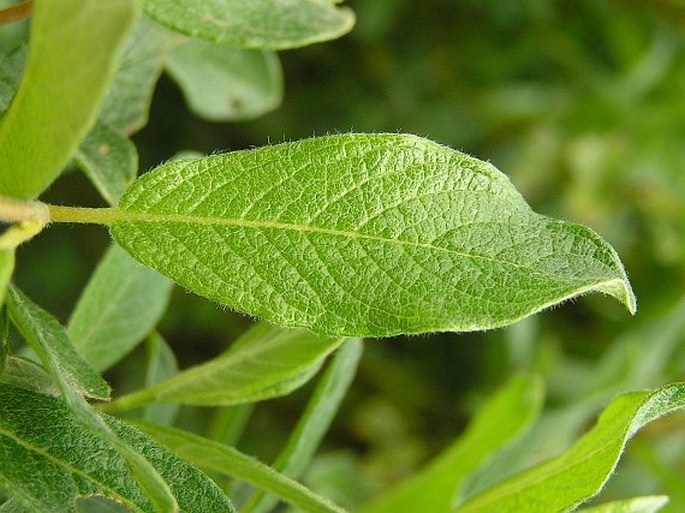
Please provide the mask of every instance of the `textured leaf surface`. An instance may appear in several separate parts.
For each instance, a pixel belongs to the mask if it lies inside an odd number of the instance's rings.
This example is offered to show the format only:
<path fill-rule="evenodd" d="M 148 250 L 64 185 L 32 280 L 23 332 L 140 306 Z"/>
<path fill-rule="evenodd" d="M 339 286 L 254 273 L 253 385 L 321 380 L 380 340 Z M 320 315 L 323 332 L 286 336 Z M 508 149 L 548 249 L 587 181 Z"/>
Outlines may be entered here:
<path fill-rule="evenodd" d="M 79 147 L 74 156 L 75 161 L 105 200 L 111 205 L 116 205 L 120 197 L 135 179 L 138 171 L 138 155 L 135 145 L 115 130 L 102 122 L 98 122 Z"/>
<path fill-rule="evenodd" d="M 149 512 L 154 509 L 131 476 L 125 461 L 118 453 L 100 438 L 92 434 L 74 421 L 62 401 L 6 385 L 0 385 L 0 462 L 0 485 L 17 497 L 31 511 L 49 511 L 53 513 L 73 513 L 74 498 L 80 495 L 100 494 L 123 502 L 132 512 Z M 145 455 L 170 485 L 182 511 L 204 513 L 233 511 L 229 501 L 211 481 L 199 471 L 162 448 L 134 429 L 111 417 L 102 417 L 113 431 L 136 451 Z"/>
<path fill-rule="evenodd" d="M 174 44 L 174 36 L 146 17 L 142 17 L 138 24 L 128 37 L 125 50 L 110 90 L 104 101 L 100 114 L 100 120 L 124 135 L 130 135 L 143 127 L 147 122 L 155 85 L 162 72 L 165 55 Z"/>
<path fill-rule="evenodd" d="M 482 513 L 495 511 L 504 513 L 525 511 L 531 513 L 570 510 L 597 494 L 613 472 L 628 440 L 643 426 L 659 417 L 677 409 L 685 407 L 685 383 L 674 383 L 653 392 L 634 392 L 617 397 L 604 411 L 595 426 L 569 449 L 557 457 L 512 477 L 474 497 L 462 506 L 456 509 L 457 513 Z"/>
<path fill-rule="evenodd" d="M 186 460 L 201 467 L 223 473 L 252 485 L 259 489 L 275 495 L 290 504 L 310 513 L 346 513 L 343 509 L 314 493 L 302 485 L 279 473 L 255 459 L 240 452 L 233 448 L 178 429 L 139 422 L 133 422 L 139 428 Z"/>
<path fill-rule="evenodd" d="M 294 430 L 290 436 L 286 445 L 272 466 L 275 470 L 292 479 L 298 479 L 307 467 L 328 430 L 339 407 L 354 377 L 363 349 L 363 342 L 358 339 L 349 339 L 340 347 L 319 382 Z M 241 508 L 241 513 L 259 513 L 272 511 L 277 502 L 277 498 L 258 492 Z"/>
<path fill-rule="evenodd" d="M 532 211 L 504 175 L 489 164 L 416 136 L 389 134 L 348 134 L 320 138 L 164 165 L 134 182 L 109 220 L 114 239 L 136 258 L 193 291 L 246 312 L 289 327 L 305 327 L 320 333 L 351 336 L 386 336 L 401 333 L 478 330 L 505 325 L 571 297 L 594 290 L 614 295 L 634 311 L 635 301 L 623 267 L 613 249 L 589 228 L 540 216 Z"/>
<path fill-rule="evenodd" d="M 144 9 L 149 15 L 170 28 L 191 36 L 241 48 L 283 49 L 296 47 L 336 38 L 348 32 L 354 25 L 354 15 L 348 8 L 335 6 L 335 2 L 328 0 L 291 0 L 286 2 L 279 0 L 141 0 Z"/>
<path fill-rule="evenodd" d="M 170 281 L 154 271 L 139 264 L 117 246 L 112 246 L 101 261 L 81 296 L 70 319 L 67 329 L 74 346 L 82 357 L 100 372 L 106 370 L 126 355 L 154 329 L 167 305 L 172 285 Z"/>
<path fill-rule="evenodd" d="M 365 513 L 382 513 L 386 512 L 405 513 L 420 511 L 424 513 L 443 513 L 451 510 L 456 501 L 460 499 L 460 488 L 466 478 L 474 471 L 490 456 L 504 445 L 523 433 L 536 419 L 542 406 L 543 396 L 542 383 L 540 379 L 529 377 L 517 377 L 485 404 L 469 425 L 465 433 L 424 469 L 413 477 L 374 499 L 359 511 Z"/>
<path fill-rule="evenodd" d="M 0 125 L 0 192 L 7 195 L 25 198 L 35 197 L 54 180 L 95 121 L 98 109 L 113 75 L 123 40 L 136 19 L 137 9 L 134 0 L 121 0 L 110 2 L 94 2 L 87 0 L 36 0 L 34 4 L 28 57 L 22 81 L 13 100 Z"/>
<path fill-rule="evenodd" d="M 284 330 L 262 323 L 251 328 L 224 353 L 212 361 L 190 368 L 159 384 L 121 398 L 106 407 L 122 407 L 131 408 L 153 401 L 172 403 L 204 405 L 229 405 L 256 401 L 287 394 L 307 381 L 320 367 L 325 357 L 342 343 L 343 339 L 322 337 L 303 330 Z"/>
<path fill-rule="evenodd" d="M 664 496 L 645 496 L 624 500 L 608 502 L 594 507 L 581 509 L 578 513 L 655 513 L 663 508 L 669 501 L 668 497 Z"/>
<path fill-rule="evenodd" d="M 269 112 L 277 107 L 281 102 L 283 85 L 280 63 L 275 53 L 261 50 L 243 50 L 198 40 L 189 39 L 169 53 L 165 62 L 167 70 L 180 86 L 190 110 L 198 116 L 211 121 L 239 121 L 253 119 Z"/>

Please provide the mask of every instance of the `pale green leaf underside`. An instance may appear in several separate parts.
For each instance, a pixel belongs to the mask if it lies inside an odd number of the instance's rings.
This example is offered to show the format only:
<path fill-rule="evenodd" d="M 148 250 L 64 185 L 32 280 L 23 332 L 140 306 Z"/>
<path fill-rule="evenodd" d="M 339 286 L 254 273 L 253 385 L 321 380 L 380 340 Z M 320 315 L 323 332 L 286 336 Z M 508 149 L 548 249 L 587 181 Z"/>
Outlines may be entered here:
<path fill-rule="evenodd" d="M 334 1 L 326 0 L 290 0 L 286 2 L 279 0 L 140 0 L 145 11 L 153 18 L 172 29 L 190 36 L 236 47 L 250 49 L 282 49 L 298 47 L 339 37 L 351 30 L 354 24 L 354 15 L 348 8 L 336 6 Z"/>
<path fill-rule="evenodd" d="M 529 428 L 536 419 L 541 409 L 544 394 L 541 379 L 520 376 L 515 378 L 484 405 L 469 425 L 465 433 L 416 475 L 377 497 L 360 509 L 359 513 L 410 513 L 418 511 L 425 513 L 442 513 L 450 511 L 455 502 L 460 499 L 460 490 L 466 478 L 483 464 L 486 459 Z"/>
<path fill-rule="evenodd" d="M 0 486 L 15 496 L 30 510 L 72 513 L 75 497 L 82 495 L 99 494 L 122 501 L 132 512 L 151 512 L 152 506 L 131 476 L 124 459 L 102 439 L 92 434 L 74 421 L 61 401 L 7 385 L 0 385 L 0 462 Z M 228 500 L 214 484 L 199 471 L 162 448 L 132 428 L 111 417 L 102 417 L 121 440 L 146 457 L 164 478 L 172 490 L 182 511 L 202 513 L 225 513 L 233 510 Z"/>
<path fill-rule="evenodd" d="M 77 351 L 90 365 L 100 372 L 109 368 L 126 355 L 153 330 L 166 308 L 173 283 L 156 272 L 139 264 L 120 248 L 113 245 L 104 256 L 79 299 L 67 327 L 69 335 Z"/>
<path fill-rule="evenodd" d="M 540 216 L 532 211 L 504 175 L 489 164 L 417 136 L 390 134 L 348 134 L 318 138 L 164 165 L 138 179 L 125 194 L 110 221 L 113 236 L 132 256 L 195 292 L 245 312 L 290 327 L 305 327 L 319 333 L 350 336 L 387 336 L 402 333 L 475 330 L 503 326 L 578 294 L 596 290 L 615 296 L 634 311 L 635 301 L 623 267 L 613 249 L 589 228 Z"/>
<path fill-rule="evenodd" d="M 646 424 L 661 416 L 685 406 L 685 383 L 675 383 L 652 392 L 633 392 L 618 397 L 606 408 L 593 428 L 570 448 L 559 456 L 512 477 L 484 491 L 456 510 L 456 513 L 483 513 L 495 511 L 503 513 L 525 511 L 529 513 L 547 513 L 551 511 L 568 511 L 589 499 L 599 492 L 612 473 L 629 439 Z"/>
<path fill-rule="evenodd" d="M 668 497 L 664 496 L 644 496 L 623 500 L 610 502 L 598 505 L 594 507 L 580 509 L 578 513 L 655 513 L 663 508 L 669 501 Z"/>
<path fill-rule="evenodd" d="M 213 360 L 188 369 L 161 383 L 123 397 L 110 406 L 132 408 L 152 401 L 199 405 L 229 405 L 262 400 L 287 394 L 307 381 L 320 367 L 325 357 L 342 343 L 343 339 L 322 337 L 303 330 L 291 330 L 285 331 L 262 322 L 252 328 L 224 353 Z"/>
<path fill-rule="evenodd" d="M 165 64 L 168 72 L 180 86 L 190 110 L 198 116 L 211 121 L 239 121 L 253 119 L 265 114 L 274 109 L 280 104 L 282 96 L 282 74 L 279 60 L 276 53 L 262 50 L 243 50 L 199 40 L 189 39 L 168 54 Z"/>
<path fill-rule="evenodd" d="M 95 120 L 98 108 L 113 75 L 122 41 L 135 20 L 137 12 L 135 3 L 131 0 L 120 0 L 112 2 L 94 2 L 86 0 L 36 0 L 34 4 L 28 58 L 20 86 L 0 125 L 0 193 L 23 198 L 33 198 L 44 190 L 59 173 Z"/>

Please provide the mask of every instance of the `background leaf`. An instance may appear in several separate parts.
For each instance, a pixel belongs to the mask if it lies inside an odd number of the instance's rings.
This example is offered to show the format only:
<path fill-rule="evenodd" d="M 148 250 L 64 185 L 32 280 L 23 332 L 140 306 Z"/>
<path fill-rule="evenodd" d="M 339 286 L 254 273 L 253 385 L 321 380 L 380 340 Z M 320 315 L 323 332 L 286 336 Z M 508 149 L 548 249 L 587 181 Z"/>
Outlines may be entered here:
<path fill-rule="evenodd" d="M 27 48 L 25 44 L 21 44 L 4 52 L 0 55 L 0 116 L 7 109 L 19 85 L 27 52 Z"/>
<path fill-rule="evenodd" d="M 287 394 L 308 380 L 320 367 L 325 357 L 342 343 L 343 339 L 322 337 L 303 330 L 284 330 L 262 323 L 251 328 L 224 353 L 213 360 L 186 370 L 166 381 L 120 398 L 116 401 L 105 406 L 108 410 L 133 408 L 154 401 L 165 403 L 205 405 L 229 405 L 262 400 Z"/>
<path fill-rule="evenodd" d="M 145 379 L 145 387 L 151 387 L 157 384 L 165 381 L 171 378 L 178 373 L 178 365 L 173 352 L 164 339 L 159 333 L 153 332 L 146 340 L 145 346 L 148 360 Z M 143 410 L 142 419 L 151 422 L 163 425 L 171 425 L 176 417 L 179 406 L 174 404 L 148 404 Z"/>
<path fill-rule="evenodd" d="M 262 50 L 244 50 L 198 40 L 189 39 L 169 53 L 165 61 L 166 70 L 177 81 L 183 92 L 189 109 L 198 116 L 211 121 L 242 121 L 259 117 L 278 107 L 281 101 L 283 92 L 282 73 L 280 63 L 275 53 Z"/>
<path fill-rule="evenodd" d="M 588 228 L 535 215 L 505 177 L 491 165 L 432 142 L 410 135 L 347 134 L 313 139 L 164 165 L 138 179 L 121 199 L 120 211 L 113 214 L 111 229 L 114 239 L 136 258 L 193 291 L 284 326 L 308 328 L 319 333 L 352 336 L 385 336 L 401 333 L 476 330 L 506 325 L 570 297 L 595 290 L 614 295 L 634 311 L 635 301 L 624 270 L 613 249 Z"/>
<path fill-rule="evenodd" d="M 580 509 L 578 513 L 654 513 L 662 509 L 668 502 L 668 497 L 664 496 L 651 496 L 647 497 L 640 497 L 624 500 L 605 503 L 593 507 Z"/>
<path fill-rule="evenodd" d="M 144 10 L 153 18 L 171 28 L 187 35 L 241 48 L 281 49 L 298 47 L 339 37 L 352 29 L 354 22 L 354 14 L 346 7 L 337 7 L 335 2 L 327 0 L 298 0 L 287 2 L 272 0 L 175 0 L 171 2 L 164 0 L 141 0 Z"/>
<path fill-rule="evenodd" d="M 131 476 L 125 461 L 112 447 L 73 420 L 63 403 L 55 399 L 6 385 L 0 385 L 0 452 L 3 464 L 0 468 L 0 486 L 19 498 L 29 510 L 72 513 L 76 496 L 96 493 L 115 498 L 128 506 L 130 510 L 138 512 L 152 512 L 151 505 Z M 157 445 L 134 429 L 111 417 L 104 417 L 109 427 L 136 451 L 145 454 L 171 487 L 182 511 L 202 513 L 234 511 L 229 501 L 209 479 L 196 469 Z"/>
<path fill-rule="evenodd" d="M 74 346 L 82 357 L 92 366 L 100 372 L 106 370 L 126 355 L 153 330 L 164 312 L 168 302 L 172 286 L 171 282 L 154 271 L 139 264 L 118 247 L 114 245 L 109 248 L 79 299 L 69 321 L 67 329 Z"/>
<path fill-rule="evenodd" d="M 495 509 L 500 512 L 519 512 L 523 506 L 530 513 L 568 510 L 579 505 L 599 492 L 615 468 L 628 440 L 646 424 L 661 416 L 685 406 L 685 383 L 676 383 L 652 392 L 633 392 L 618 397 L 605 409 L 594 427 L 571 447 L 559 456 L 512 477 L 476 496 L 455 510 L 459 513 L 489 512 Z"/>
<path fill-rule="evenodd" d="M 107 90 L 120 54 L 119 49 L 137 14 L 136 4 L 131 0 L 121 0 L 114 2 L 92 2 L 85 0 L 65 0 L 58 3 L 48 0 L 35 0 L 33 11 L 28 58 L 20 86 L 0 125 L 0 193 L 23 198 L 34 198 L 55 179 L 95 120 L 98 108 Z"/>

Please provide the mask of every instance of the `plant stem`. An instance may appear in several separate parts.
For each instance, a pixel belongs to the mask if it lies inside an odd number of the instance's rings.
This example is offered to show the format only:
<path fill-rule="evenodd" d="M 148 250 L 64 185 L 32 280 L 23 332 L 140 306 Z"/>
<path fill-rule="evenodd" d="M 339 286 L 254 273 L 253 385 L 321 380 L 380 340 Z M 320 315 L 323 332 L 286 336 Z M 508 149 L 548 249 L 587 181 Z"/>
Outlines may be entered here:
<path fill-rule="evenodd" d="M 30 16 L 32 9 L 32 2 L 28 0 L 16 5 L 12 6 L 2 10 L 0 10 L 0 25 L 9 23 L 23 19 L 27 18 Z"/>
<path fill-rule="evenodd" d="M 50 220 L 50 214 L 47 205 L 36 201 L 26 201 L 4 196 L 0 196 L 0 221 L 8 223 L 28 221 L 36 222 L 47 224 Z"/>
<path fill-rule="evenodd" d="M 51 222 L 76 223 L 84 223 L 110 225 L 123 217 L 118 209 L 110 208 L 95 208 L 73 207 L 43 204 L 49 210 L 49 218 Z"/>

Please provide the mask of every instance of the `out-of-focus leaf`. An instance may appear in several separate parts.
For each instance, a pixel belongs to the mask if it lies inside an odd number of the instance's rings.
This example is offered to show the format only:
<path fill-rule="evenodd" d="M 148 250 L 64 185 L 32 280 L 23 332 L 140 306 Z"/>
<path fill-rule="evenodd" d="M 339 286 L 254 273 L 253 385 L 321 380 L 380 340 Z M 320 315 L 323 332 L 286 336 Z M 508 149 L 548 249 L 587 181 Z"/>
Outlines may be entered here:
<path fill-rule="evenodd" d="M 27 52 L 27 48 L 25 44 L 21 45 L 6 52 L 0 55 L 0 116 L 8 107 L 19 85 Z"/>
<path fill-rule="evenodd" d="M 198 40 L 189 39 L 169 53 L 165 62 L 166 69 L 180 86 L 190 110 L 199 117 L 212 121 L 242 121 L 256 118 L 278 107 L 282 98 L 283 87 L 280 63 L 275 53 L 262 50 L 244 50 Z"/>
<path fill-rule="evenodd" d="M 154 88 L 162 72 L 165 55 L 175 43 L 172 34 L 157 25 L 146 17 L 142 17 L 139 23 L 127 39 L 127 45 L 108 95 L 105 99 L 100 114 L 100 120 L 123 135 L 130 135 L 142 128 L 147 122 Z"/>
<path fill-rule="evenodd" d="M 302 473 L 306 469 L 329 427 L 354 377 L 363 348 L 362 340 L 350 339 L 341 346 L 320 380 L 297 425 L 290 436 L 286 445 L 272 466 L 277 471 L 290 478 L 298 479 Z M 260 513 L 272 510 L 278 500 L 274 497 L 258 493 L 241 509 L 241 513 Z"/>
<path fill-rule="evenodd" d="M 614 296 L 634 312 L 635 300 L 624 269 L 613 248 L 585 226 L 551 219 L 534 213 L 504 175 L 490 164 L 422 138 L 399 134 L 343 134 L 165 164 L 139 178 L 123 196 L 117 211 L 99 211 L 117 242 L 139 260 L 199 294 L 287 327 L 305 327 L 319 333 L 347 336 L 389 336 L 394 334 L 485 329 L 506 325 L 579 294 L 598 291 Z M 52 215 L 59 221 L 60 207 L 51 207 Z"/>
<path fill-rule="evenodd" d="M 115 206 L 123 193 L 136 178 L 138 167 L 138 154 L 134 144 L 112 128 L 102 122 L 98 122 L 79 147 L 74 156 L 75 161 L 104 198 L 110 205 Z"/>
<path fill-rule="evenodd" d="M 320 367 L 325 357 L 342 343 L 343 339 L 322 337 L 303 330 L 282 330 L 262 322 L 250 329 L 224 353 L 215 359 L 184 371 L 164 382 L 120 398 L 104 407 L 107 411 L 113 411 L 138 407 L 154 401 L 165 403 L 204 405 L 229 405 L 262 400 L 287 394 L 308 380 Z"/>
<path fill-rule="evenodd" d="M 628 440 L 643 426 L 661 416 L 685 406 L 685 383 L 675 383 L 652 392 L 633 392 L 618 397 L 606 408 L 593 428 L 570 448 L 559 456 L 514 476 L 480 493 L 455 510 L 456 513 L 469 513 L 498 511 L 504 513 L 525 511 L 530 513 L 569 510 L 588 500 L 599 492 L 614 470 Z"/>
<path fill-rule="evenodd" d="M 95 121 L 98 109 L 114 74 L 123 42 L 139 13 L 134 0 L 121 0 L 110 2 L 94 2 L 87 0 L 35 0 L 33 11 L 28 56 L 21 84 L 0 125 L 0 193 L 26 199 L 37 196 L 56 178 Z"/>
<path fill-rule="evenodd" d="M 58 513 L 73 513 L 76 496 L 98 494 L 121 501 L 131 511 L 152 512 L 152 505 L 131 476 L 128 464 L 109 444 L 73 420 L 70 412 L 61 401 L 7 385 L 0 385 L 0 451 L 3 463 L 0 467 L 0 486 L 13 495 L 30 511 Z M 195 468 L 162 448 L 136 430 L 111 417 L 102 417 L 114 434 L 135 451 L 144 454 L 169 484 L 182 511 L 190 513 L 222 513 L 234 511 L 229 501 L 210 480 Z"/>
<path fill-rule="evenodd" d="M 113 244 L 99 264 L 82 294 L 69 321 L 67 329 L 74 346 L 83 358 L 100 372 L 106 370 L 126 355 L 153 330 L 164 312 L 169 298 L 172 282 L 150 269 L 139 264 L 117 246 Z"/>
<path fill-rule="evenodd" d="M 451 510 L 455 503 L 460 501 L 462 484 L 487 458 L 513 439 L 521 435 L 536 419 L 541 409 L 543 400 L 543 382 L 538 378 L 520 376 L 515 378 L 484 405 L 471 422 L 463 435 L 415 476 L 373 499 L 359 511 L 364 513 L 401 512 L 443 513 Z"/>
<path fill-rule="evenodd" d="M 15 254 L 14 249 L 0 249 L 0 306 L 4 301 L 6 291 L 14 269 L 15 261 Z"/>
<path fill-rule="evenodd" d="M 350 31 L 354 24 L 354 15 L 348 8 L 336 6 L 336 2 L 329 0 L 291 0 L 287 2 L 273 0 L 141 0 L 144 10 L 153 18 L 170 28 L 190 36 L 241 48 L 287 49 L 337 38 Z"/>
<path fill-rule="evenodd" d="M 178 366 L 175 355 L 162 336 L 158 332 L 153 332 L 147 339 L 145 345 L 148 359 L 148 363 L 146 371 L 145 386 L 150 387 L 169 379 L 178 373 Z M 175 404 L 148 404 L 143 410 L 142 419 L 148 421 L 164 425 L 171 425 L 178 411 L 179 406 Z"/>
<path fill-rule="evenodd" d="M 669 501 L 668 497 L 664 496 L 647 496 L 629 499 L 609 502 L 593 507 L 580 509 L 578 513 L 655 513 L 663 508 Z"/>
<path fill-rule="evenodd" d="M 263 463 L 232 448 L 178 429 L 134 421 L 135 426 L 186 460 L 200 467 L 220 472 L 245 482 L 274 495 L 293 505 L 311 513 L 346 513 L 343 509 L 324 498 L 317 495 L 302 485 L 279 473 Z"/>

